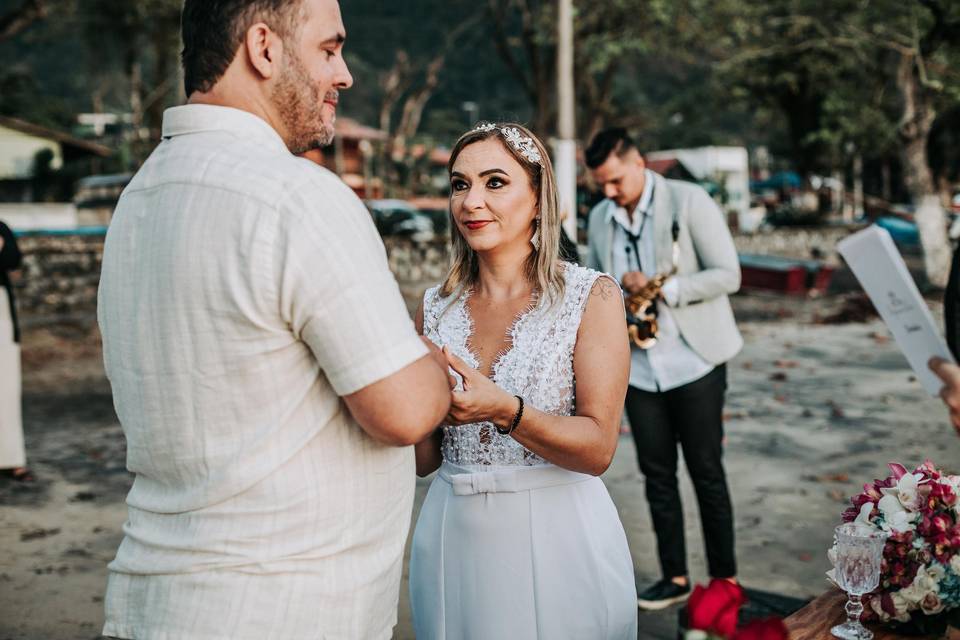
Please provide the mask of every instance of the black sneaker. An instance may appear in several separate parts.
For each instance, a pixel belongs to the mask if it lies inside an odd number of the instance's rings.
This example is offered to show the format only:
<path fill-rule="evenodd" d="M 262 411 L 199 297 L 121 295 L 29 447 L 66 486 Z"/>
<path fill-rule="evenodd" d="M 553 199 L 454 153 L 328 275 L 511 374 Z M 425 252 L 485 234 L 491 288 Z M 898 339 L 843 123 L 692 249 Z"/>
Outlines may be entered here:
<path fill-rule="evenodd" d="M 665 579 L 658 582 L 639 594 L 638 601 L 638 605 L 640 609 L 648 611 L 662 610 L 670 606 L 684 601 L 689 598 L 691 591 L 689 584 L 683 586 L 679 585 L 668 579 Z"/>

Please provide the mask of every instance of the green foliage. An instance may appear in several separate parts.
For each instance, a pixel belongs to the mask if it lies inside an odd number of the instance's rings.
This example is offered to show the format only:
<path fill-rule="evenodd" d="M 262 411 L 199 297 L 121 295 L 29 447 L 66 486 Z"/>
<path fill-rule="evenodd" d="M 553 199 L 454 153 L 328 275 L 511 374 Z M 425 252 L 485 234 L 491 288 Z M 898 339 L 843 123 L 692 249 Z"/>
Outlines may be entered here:
<path fill-rule="evenodd" d="M 620 0 L 575 1 L 578 132 L 585 139 L 596 127 L 622 123 L 638 132 L 646 148 L 723 144 L 764 145 L 789 156 L 801 171 L 826 172 L 845 165 L 852 149 L 869 161 L 897 155 L 902 107 L 896 84 L 897 63 L 903 50 L 916 49 L 937 20 L 933 6 L 955 21 L 960 14 L 959 0 Z M 437 88 L 426 107 L 418 139 L 447 145 L 475 119 L 512 119 L 538 125 L 542 134 L 553 129 L 555 98 L 556 3 L 552 0 L 410 0 L 395 4 L 375 0 L 352 0 L 340 2 L 348 32 L 346 55 L 357 84 L 343 95 L 342 112 L 376 127 L 383 99 L 382 81 L 400 48 L 408 52 L 412 69 L 421 69 L 452 41 Z M 0 57 L 9 62 L 0 76 L 0 112 L 60 128 L 70 126 L 73 113 L 95 109 L 129 113 L 134 92 L 143 103 L 143 121 L 156 132 L 162 109 L 180 99 L 177 68 L 179 0 L 53 0 L 51 17 L 0 46 Z M 922 72 L 926 90 L 942 121 L 960 105 L 960 38 L 942 38 L 924 54 Z M 953 167 L 954 128 L 937 124 L 930 155 L 938 166 Z M 133 68 L 138 67 L 142 85 L 134 87 Z M 478 104 L 472 114 L 463 108 L 466 101 Z"/>

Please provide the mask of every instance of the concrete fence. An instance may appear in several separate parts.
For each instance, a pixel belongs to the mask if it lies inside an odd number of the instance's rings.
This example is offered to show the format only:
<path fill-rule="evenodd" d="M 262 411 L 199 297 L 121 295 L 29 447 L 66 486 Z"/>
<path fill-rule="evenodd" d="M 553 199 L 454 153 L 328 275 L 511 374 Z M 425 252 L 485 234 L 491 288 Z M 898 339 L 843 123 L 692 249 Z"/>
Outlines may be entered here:
<path fill-rule="evenodd" d="M 94 230 L 86 233 L 70 232 L 42 232 L 28 233 L 18 237 L 18 244 L 24 255 L 22 268 L 15 275 L 14 283 L 22 322 L 27 328 L 32 324 L 61 321 L 66 319 L 92 317 L 96 311 L 96 299 L 103 252 L 104 230 Z"/>
<path fill-rule="evenodd" d="M 88 319 L 95 315 L 97 290 L 102 259 L 105 228 L 80 231 L 38 231 L 25 233 L 17 239 L 25 256 L 23 267 L 15 277 L 16 292 L 24 326 L 56 322 L 71 318 Z M 445 275 L 449 259 L 449 247 L 445 239 L 419 244 L 406 238 L 391 237 L 384 239 L 390 265 L 411 308 L 415 307 L 419 296 L 427 285 L 440 282 Z M 851 231 L 845 228 L 821 229 L 784 229 L 735 238 L 739 252 L 809 259 L 816 249 L 829 262 L 837 262 L 835 243 Z"/>

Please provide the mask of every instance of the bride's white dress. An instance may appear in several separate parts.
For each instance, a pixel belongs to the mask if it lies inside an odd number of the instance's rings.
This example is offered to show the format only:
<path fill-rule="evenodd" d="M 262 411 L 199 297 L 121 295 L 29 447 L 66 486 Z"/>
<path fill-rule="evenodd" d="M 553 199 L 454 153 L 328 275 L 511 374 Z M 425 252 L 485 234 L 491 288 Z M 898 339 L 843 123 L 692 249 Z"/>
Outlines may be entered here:
<path fill-rule="evenodd" d="M 498 434 L 491 423 L 444 428 L 442 467 L 430 488 L 415 528 L 410 570 L 410 592 L 417 640 L 566 639 L 636 639 L 637 611 L 633 566 L 621 521 L 601 479 L 562 469 L 545 461 L 510 437 Z M 520 316 L 511 329 L 512 347 L 494 364 L 493 379 L 501 388 L 523 397 L 527 405 L 555 415 L 573 415 L 576 409 L 573 352 L 583 311 L 599 272 L 567 264 L 564 270 L 566 287 L 563 299 L 551 306 L 545 299 Z M 427 291 L 424 298 L 424 334 L 438 345 L 445 345 L 474 368 L 479 363 L 468 347 L 472 326 L 465 297 L 440 299 L 437 287 Z"/>

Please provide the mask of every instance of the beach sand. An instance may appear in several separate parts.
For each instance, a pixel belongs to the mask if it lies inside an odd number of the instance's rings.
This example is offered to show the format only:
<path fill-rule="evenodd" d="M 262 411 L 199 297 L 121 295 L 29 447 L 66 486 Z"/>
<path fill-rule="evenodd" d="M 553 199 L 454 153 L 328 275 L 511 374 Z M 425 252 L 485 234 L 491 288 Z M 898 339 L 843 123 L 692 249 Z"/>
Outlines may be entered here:
<path fill-rule="evenodd" d="M 811 321 L 824 307 L 823 301 L 755 297 L 736 300 L 747 347 L 729 366 L 730 389 L 726 417 L 726 462 L 735 508 L 740 576 L 745 586 L 807 599 L 825 590 L 826 549 L 847 500 L 866 481 L 885 476 L 888 460 L 916 466 L 928 456 L 942 466 L 960 471 L 960 445 L 938 400 L 927 398 L 879 321 L 825 326 Z M 71 640 L 99 638 L 106 569 L 121 539 L 126 512 L 123 500 L 131 479 L 124 466 L 125 446 L 100 360 L 99 338 L 91 322 L 43 329 L 27 328 L 24 345 L 24 410 L 28 457 L 39 481 L 28 485 L 0 482 L 0 640 Z M 658 577 L 654 541 L 632 440 L 623 435 L 613 464 L 604 477 L 627 531 L 640 588 Z M 691 573 L 695 582 L 707 580 L 695 501 L 685 472 L 681 472 Z M 640 638 L 676 638 L 676 609 L 656 614 L 640 614 Z M 405 581 L 395 638 L 412 638 Z M 429 479 L 417 482 L 417 509 L 429 483 Z"/>

